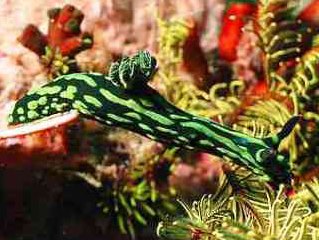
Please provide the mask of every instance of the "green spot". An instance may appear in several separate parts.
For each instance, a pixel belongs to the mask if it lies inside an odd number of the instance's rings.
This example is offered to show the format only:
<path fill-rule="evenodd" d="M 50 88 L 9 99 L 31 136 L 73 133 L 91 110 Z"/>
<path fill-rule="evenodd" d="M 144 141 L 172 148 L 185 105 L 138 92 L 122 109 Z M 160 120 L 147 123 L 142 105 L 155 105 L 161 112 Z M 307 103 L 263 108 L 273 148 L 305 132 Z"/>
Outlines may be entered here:
<path fill-rule="evenodd" d="M 107 118 L 108 117 L 116 121 L 125 123 L 129 123 L 133 122 L 129 120 L 113 114 L 107 114 Z"/>
<path fill-rule="evenodd" d="M 125 115 L 129 117 L 132 117 L 133 118 L 141 121 L 142 119 L 142 117 L 138 114 L 134 112 L 128 112 L 123 115 Z"/>
<path fill-rule="evenodd" d="M 108 125 L 113 125 L 113 123 L 111 121 L 107 120 L 106 120 L 103 118 L 97 116 L 93 116 L 95 120 L 96 120 Z"/>
<path fill-rule="evenodd" d="M 33 110 L 35 110 L 38 106 L 38 102 L 36 101 L 30 101 L 30 103 L 29 101 L 27 105 L 28 109 Z"/>
<path fill-rule="evenodd" d="M 88 107 L 82 102 L 78 100 L 76 100 L 72 105 L 73 108 L 84 114 L 90 115 L 89 114 L 91 113 L 88 111 Z"/>
<path fill-rule="evenodd" d="M 238 147 L 245 151 L 248 151 L 248 148 L 244 146 L 240 146 Z"/>
<path fill-rule="evenodd" d="M 154 104 L 148 100 L 144 99 L 140 99 L 140 101 L 142 104 L 143 105 L 147 107 L 154 107 Z"/>
<path fill-rule="evenodd" d="M 85 101 L 99 108 L 101 108 L 103 106 L 101 102 L 96 98 L 92 96 L 88 95 L 84 95 L 84 97 Z"/>
<path fill-rule="evenodd" d="M 12 115 L 13 114 L 10 114 L 7 120 L 9 123 L 12 123 L 14 119 Z"/>
<path fill-rule="evenodd" d="M 20 116 L 19 119 L 20 122 L 24 122 L 26 120 L 25 116 Z"/>
<path fill-rule="evenodd" d="M 183 120 L 188 120 L 190 119 L 184 116 L 172 114 L 169 116 L 173 119 L 177 119 L 178 121 L 178 119 Z"/>
<path fill-rule="evenodd" d="M 199 142 L 200 144 L 212 147 L 214 146 L 214 144 L 207 140 L 199 140 Z"/>
<path fill-rule="evenodd" d="M 65 109 L 67 105 L 68 104 L 63 103 L 62 104 L 58 104 L 56 107 L 57 112 L 58 111 L 61 111 Z"/>
<path fill-rule="evenodd" d="M 68 86 L 66 90 L 60 93 L 60 97 L 72 100 L 75 98 L 75 93 L 77 92 L 77 88 L 74 86 Z"/>
<path fill-rule="evenodd" d="M 179 132 L 169 129 L 165 128 L 158 126 L 157 125 L 156 129 L 162 132 L 169 133 L 175 135 L 179 134 L 177 133 Z"/>
<path fill-rule="evenodd" d="M 197 134 L 189 134 L 189 136 L 192 140 L 193 139 L 197 138 Z"/>
<path fill-rule="evenodd" d="M 40 96 L 47 95 L 47 94 L 52 95 L 57 93 L 61 91 L 62 89 L 62 87 L 58 86 L 48 86 L 38 89 L 38 91 L 36 93 L 40 95 Z"/>
<path fill-rule="evenodd" d="M 47 97 L 45 96 L 41 96 L 43 97 L 40 97 L 38 101 L 39 105 L 46 105 L 47 103 Z"/>
<path fill-rule="evenodd" d="M 144 130 L 151 132 L 153 132 L 153 129 L 146 125 L 147 124 L 139 123 L 138 126 L 142 128 Z"/>
<path fill-rule="evenodd" d="M 32 111 L 28 111 L 27 115 L 29 119 L 35 119 L 39 117 L 39 115 L 36 111 L 30 110 Z"/>
<path fill-rule="evenodd" d="M 186 145 L 182 147 L 184 147 L 184 148 L 192 150 L 193 149 L 195 148 L 192 146 Z"/>
<path fill-rule="evenodd" d="M 273 135 L 271 139 L 273 143 L 278 143 L 280 140 L 278 135 L 274 135 L 274 137 Z"/>
<path fill-rule="evenodd" d="M 180 136 L 176 137 L 181 141 L 186 142 L 190 141 L 186 138 L 181 136 Z"/>
<path fill-rule="evenodd" d="M 74 94 L 67 91 L 64 91 L 60 93 L 60 97 L 62 98 L 66 98 L 72 100 L 73 100 L 75 96 L 74 95 Z"/>
<path fill-rule="evenodd" d="M 51 108 L 56 108 L 57 104 L 58 103 L 53 103 L 49 106 L 51 106 Z"/>
<path fill-rule="evenodd" d="M 64 98 L 68 99 L 73 100 L 75 96 L 73 95 L 75 94 L 65 91 L 64 91 L 60 93 L 60 97 L 63 98 Z"/>
<path fill-rule="evenodd" d="M 42 114 L 47 115 L 49 114 L 48 110 L 42 110 Z"/>
<path fill-rule="evenodd" d="M 226 149 L 219 147 L 215 149 L 223 153 L 229 157 L 233 159 L 237 159 L 240 158 L 238 155 Z"/>
<path fill-rule="evenodd" d="M 156 137 L 149 134 L 145 134 L 146 137 L 152 140 L 156 140 Z"/>
<path fill-rule="evenodd" d="M 69 92 L 76 93 L 77 91 L 77 87 L 75 86 L 69 85 L 71 86 L 68 86 L 66 90 Z"/>
<path fill-rule="evenodd" d="M 72 79 L 81 80 L 85 82 L 87 84 L 92 87 L 97 87 L 97 85 L 96 81 L 92 78 L 86 75 L 82 74 L 71 74 L 67 76 L 64 76 L 64 78 L 68 80 Z"/>
<path fill-rule="evenodd" d="M 17 113 L 20 114 L 24 114 L 24 109 L 21 107 L 17 109 Z"/>
<path fill-rule="evenodd" d="M 93 76 L 99 76 L 104 77 L 104 75 L 100 73 L 95 72 L 91 72 L 90 75 Z"/>
<path fill-rule="evenodd" d="M 54 102 L 58 102 L 58 98 L 53 98 L 52 101 Z"/>
<path fill-rule="evenodd" d="M 87 109 L 88 107 L 82 102 L 78 100 L 76 100 L 72 105 L 73 107 L 80 110 L 83 109 Z"/>

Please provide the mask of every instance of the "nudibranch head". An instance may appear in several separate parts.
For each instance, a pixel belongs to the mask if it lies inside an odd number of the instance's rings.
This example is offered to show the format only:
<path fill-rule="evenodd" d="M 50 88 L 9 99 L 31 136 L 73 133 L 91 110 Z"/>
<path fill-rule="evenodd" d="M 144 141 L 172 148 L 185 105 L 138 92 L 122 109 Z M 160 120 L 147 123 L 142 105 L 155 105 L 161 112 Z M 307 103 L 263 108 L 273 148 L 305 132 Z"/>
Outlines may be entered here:
<path fill-rule="evenodd" d="M 256 156 L 256 160 L 261 162 L 264 168 L 267 169 L 267 175 L 269 178 L 272 185 L 277 186 L 282 183 L 287 185 L 291 185 L 292 177 L 293 177 L 290 166 L 288 157 L 282 154 L 279 154 L 277 150 L 279 145 L 283 139 L 287 137 L 292 131 L 300 120 L 301 116 L 294 116 L 287 122 L 279 133 L 271 137 L 264 139 L 265 143 L 270 147 L 263 150 Z"/>
<path fill-rule="evenodd" d="M 279 186 L 279 184 L 284 184 L 288 186 L 291 185 L 292 180 L 293 176 L 291 170 L 291 168 L 289 162 L 288 157 L 284 155 L 276 153 L 268 158 L 268 159 L 264 161 L 263 166 L 264 164 L 265 169 L 267 169 L 267 174 L 270 180 L 268 181 L 271 185 L 275 186 Z"/>
<path fill-rule="evenodd" d="M 109 70 L 109 74 L 108 75 L 111 81 L 116 85 L 125 89 L 130 90 L 134 88 L 137 88 L 144 85 L 150 80 L 157 69 L 157 63 L 155 57 L 151 56 L 149 52 L 145 51 L 139 51 L 137 54 L 131 57 L 124 57 L 120 60 L 112 64 Z"/>

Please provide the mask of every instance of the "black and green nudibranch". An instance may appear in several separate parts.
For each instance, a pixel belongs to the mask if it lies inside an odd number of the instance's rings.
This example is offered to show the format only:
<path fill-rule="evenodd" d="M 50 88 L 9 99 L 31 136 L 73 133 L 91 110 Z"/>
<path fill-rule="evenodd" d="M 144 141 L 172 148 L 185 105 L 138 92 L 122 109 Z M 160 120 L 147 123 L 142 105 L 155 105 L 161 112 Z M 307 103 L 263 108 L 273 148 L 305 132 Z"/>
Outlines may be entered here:
<path fill-rule="evenodd" d="M 271 137 L 261 139 L 255 138 L 227 127 L 205 118 L 196 116 L 177 108 L 164 99 L 159 93 L 146 84 L 156 71 L 157 67 L 155 58 L 144 50 L 131 57 L 126 57 L 112 65 L 108 75 L 97 73 L 78 73 L 60 76 L 49 83 L 35 90 L 31 90 L 28 94 L 18 101 L 8 119 L 10 124 L 15 124 L 31 122 L 54 114 L 74 110 L 78 111 L 82 116 L 95 120 L 107 125 L 121 127 L 140 134 L 157 141 L 189 149 L 194 149 L 214 154 L 221 157 L 228 157 L 238 164 L 246 167 L 266 181 L 271 181 L 277 183 L 289 183 L 291 179 L 291 173 L 288 161 L 285 157 L 277 152 L 278 145 L 293 129 L 300 117 L 294 117 L 287 122 L 280 133 Z"/>

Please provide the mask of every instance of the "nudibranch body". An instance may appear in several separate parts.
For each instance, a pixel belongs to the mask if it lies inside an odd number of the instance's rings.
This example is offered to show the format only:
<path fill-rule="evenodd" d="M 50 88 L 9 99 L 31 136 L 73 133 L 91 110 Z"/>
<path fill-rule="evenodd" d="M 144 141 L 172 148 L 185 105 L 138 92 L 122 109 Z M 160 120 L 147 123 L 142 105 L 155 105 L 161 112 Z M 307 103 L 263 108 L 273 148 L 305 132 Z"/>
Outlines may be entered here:
<path fill-rule="evenodd" d="M 280 133 L 272 137 L 261 139 L 252 137 L 202 117 L 195 116 L 176 107 L 168 102 L 156 91 L 146 84 L 156 70 L 156 60 L 147 52 L 140 52 L 134 56 L 113 64 L 108 75 L 96 73 L 78 73 L 61 76 L 36 90 L 30 91 L 27 95 L 17 102 L 8 120 L 12 124 L 25 123 L 37 120 L 58 113 L 75 110 L 85 117 L 95 120 L 107 125 L 121 127 L 140 134 L 157 141 L 189 149 L 194 149 L 214 154 L 221 157 L 228 157 L 238 164 L 246 167 L 267 181 L 273 181 L 277 183 L 289 183 L 291 175 L 288 161 L 281 155 L 277 154 L 277 148 L 281 140 L 290 133 L 298 120 L 298 117 L 291 118 Z"/>

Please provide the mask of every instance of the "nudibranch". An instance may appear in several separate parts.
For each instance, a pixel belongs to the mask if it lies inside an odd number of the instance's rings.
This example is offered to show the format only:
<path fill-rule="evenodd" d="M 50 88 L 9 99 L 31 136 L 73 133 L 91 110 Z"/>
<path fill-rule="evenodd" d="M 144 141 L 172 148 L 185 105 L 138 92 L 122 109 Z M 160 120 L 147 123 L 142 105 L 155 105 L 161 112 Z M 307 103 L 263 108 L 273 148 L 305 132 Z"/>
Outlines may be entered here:
<path fill-rule="evenodd" d="M 290 183 L 291 175 L 289 164 L 286 158 L 277 152 L 278 145 L 293 129 L 299 119 L 298 115 L 289 120 L 278 134 L 265 138 L 256 138 L 237 131 L 206 118 L 195 116 L 176 107 L 163 98 L 157 91 L 146 84 L 151 79 L 157 68 L 156 59 L 144 50 L 131 57 L 126 57 L 112 64 L 108 75 L 97 73 L 78 73 L 61 76 L 39 88 L 31 91 L 16 103 L 13 110 L 8 119 L 10 124 L 18 124 L 31 122 L 59 113 L 75 110 L 84 117 L 95 120 L 107 125 L 120 127 L 138 133 L 156 141 L 188 149 L 193 149 L 213 154 L 222 157 L 227 157 L 239 165 L 244 166 L 259 176 L 264 180 L 276 183 Z"/>

